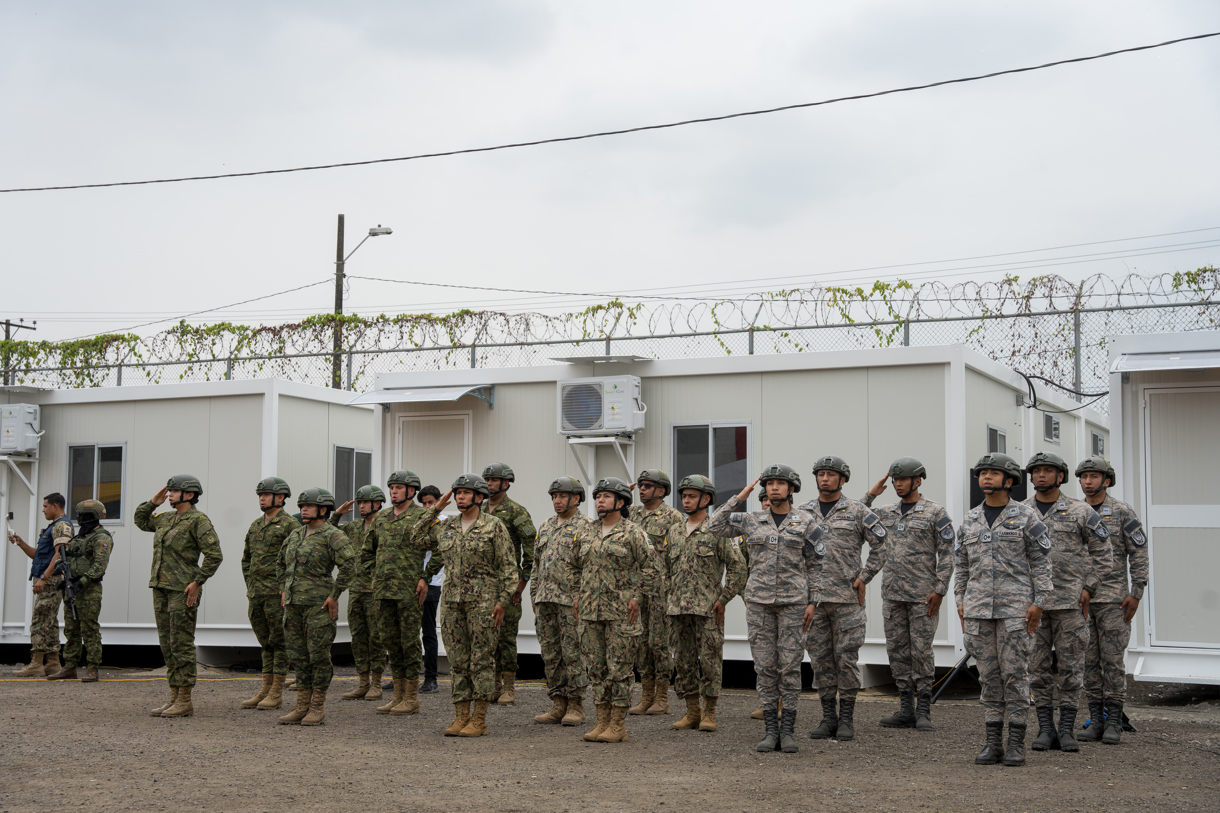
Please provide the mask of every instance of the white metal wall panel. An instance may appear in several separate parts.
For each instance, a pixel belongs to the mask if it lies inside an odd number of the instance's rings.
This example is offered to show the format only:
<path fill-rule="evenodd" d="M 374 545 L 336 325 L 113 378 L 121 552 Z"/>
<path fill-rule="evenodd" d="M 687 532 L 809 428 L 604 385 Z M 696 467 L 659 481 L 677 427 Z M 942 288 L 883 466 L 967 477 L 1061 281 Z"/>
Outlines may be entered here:
<path fill-rule="evenodd" d="M 278 453 L 278 476 L 286 480 L 295 494 L 308 487 L 331 488 L 333 479 L 332 450 L 330 436 L 330 404 L 288 396 L 279 396 Z"/>
<path fill-rule="evenodd" d="M 987 452 L 987 425 L 997 426 L 1007 432 L 1007 453 L 1024 465 L 1027 455 L 1023 438 L 1023 408 L 1016 405 L 1016 390 L 967 368 L 966 375 L 966 456 L 970 466 Z"/>
<path fill-rule="evenodd" d="M 407 468 L 419 474 L 423 483 L 435 485 L 444 493 L 457 476 L 470 470 L 473 465 L 470 452 L 470 428 L 472 417 L 469 412 L 449 414 L 419 414 L 398 416 L 399 442 L 399 462 L 394 468 Z"/>
<path fill-rule="evenodd" d="M 376 419 L 373 409 L 366 407 L 355 407 L 338 404 L 328 404 L 328 426 L 330 446 L 339 445 L 363 449 L 371 449 L 373 442 L 373 423 Z M 382 411 L 379 407 L 375 407 L 378 414 Z"/>

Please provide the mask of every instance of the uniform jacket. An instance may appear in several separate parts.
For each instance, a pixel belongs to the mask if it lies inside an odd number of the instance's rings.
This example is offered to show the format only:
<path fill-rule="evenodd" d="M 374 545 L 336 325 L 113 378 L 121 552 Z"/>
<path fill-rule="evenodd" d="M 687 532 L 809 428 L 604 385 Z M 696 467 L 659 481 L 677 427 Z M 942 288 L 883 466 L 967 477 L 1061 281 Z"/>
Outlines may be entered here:
<path fill-rule="evenodd" d="M 277 577 L 277 564 L 280 551 L 289 534 L 302 524 L 282 509 L 270 522 L 264 522 L 263 515 L 254 520 L 246 534 L 241 565 L 248 596 L 257 597 L 276 595 L 280 592 Z"/>
<path fill-rule="evenodd" d="M 337 599 L 348 587 L 352 579 L 358 554 L 342 531 L 325 522 L 311 532 L 307 526 L 302 525 L 291 532 L 282 547 L 278 559 L 277 573 L 281 591 L 284 595 L 284 603 L 314 606 L 322 604 L 328 598 Z M 338 578 L 332 578 L 332 572 L 338 569 Z"/>
<path fill-rule="evenodd" d="M 800 506 L 824 531 L 819 544 L 815 596 L 817 602 L 846 603 L 858 603 L 858 595 L 852 585 L 857 577 L 867 585 L 884 566 L 886 530 L 874 512 L 860 502 L 842 496 L 827 516 L 823 518 L 817 499 Z M 863 547 L 867 541 L 870 547 L 867 563 L 861 569 Z"/>
<path fill-rule="evenodd" d="M 725 606 L 742 591 L 747 579 L 747 567 L 735 537 L 714 535 L 709 528 L 707 517 L 688 535 L 685 521 L 671 526 L 665 544 L 668 586 L 666 615 L 684 615 L 713 616 L 713 604 L 718 601 Z"/>
<path fill-rule="evenodd" d="M 577 599 L 580 620 L 593 622 L 604 621 L 626 622 L 629 614 L 628 602 L 634 599 L 639 605 L 642 595 L 642 570 L 647 560 L 647 536 L 638 526 L 628 520 L 618 522 L 604 538 L 601 534 L 602 526 L 600 520 L 591 522 L 581 530 L 572 564 L 580 578 Z M 624 631 L 628 634 L 638 633 L 643 627 L 638 616 L 636 622 Z"/>
<path fill-rule="evenodd" d="M 1114 558 L 1114 566 L 1101 580 L 1099 589 L 1092 600 L 1100 603 L 1107 602 L 1120 603 L 1129 595 L 1141 600 L 1149 577 L 1148 538 L 1132 507 L 1107 495 L 1103 502 L 1094 509 L 1109 532 L 1109 538 Z M 1128 567 L 1130 571 L 1131 583 L 1128 591 Z"/>
<path fill-rule="evenodd" d="M 940 505 L 926 498 L 922 498 L 903 515 L 899 503 L 879 507 L 876 512 L 886 530 L 885 559 L 882 588 L 883 600 L 907 602 L 923 602 L 933 592 L 946 596 L 954 567 L 953 552 L 956 535 L 950 518 Z M 873 496 L 867 494 L 863 504 L 872 506 Z"/>
<path fill-rule="evenodd" d="M 412 501 L 401 514 L 395 515 L 393 506 L 388 506 L 377 514 L 364 540 L 361 555 L 361 569 L 372 574 L 372 590 L 375 600 L 402 600 L 414 599 L 416 586 L 424 571 L 424 552 L 430 548 L 425 535 L 417 538 L 417 531 L 429 529 L 436 514 L 429 516 L 427 511 Z"/>
<path fill-rule="evenodd" d="M 82 589 L 101 582 L 106 571 L 113 547 L 112 536 L 103 528 L 99 527 L 88 533 L 74 537 L 66 544 L 65 557 L 74 579 L 80 580 Z"/>
<path fill-rule="evenodd" d="M 1052 540 L 1037 510 L 1022 503 L 1010 502 L 1001 512 L 993 526 L 988 526 L 982 505 L 971 510 L 958 532 L 955 555 L 957 574 L 954 587 L 956 604 L 964 606 L 964 617 L 969 618 L 991 619 L 1024 617 L 1031 603 L 1044 609 L 1052 588 L 1050 552 Z"/>
<path fill-rule="evenodd" d="M 366 566 L 363 554 L 365 542 L 372 524 L 380 512 L 374 513 L 371 517 L 368 526 L 357 510 L 353 519 L 344 525 L 339 525 L 340 514 L 332 514 L 329 520 L 331 525 L 338 528 L 346 535 L 357 555 L 353 570 L 352 580 L 348 588 L 350 594 L 365 593 L 372 593 L 372 569 Z"/>
<path fill-rule="evenodd" d="M 154 533 L 150 588 L 182 591 L 193 581 L 201 586 L 215 574 L 223 559 L 219 541 L 209 517 L 194 506 L 180 515 L 175 509 L 154 515 L 155 505 L 150 501 L 138 505 L 134 517 L 135 525 L 141 530 Z"/>
<path fill-rule="evenodd" d="M 590 524 L 590 519 L 578 511 L 566 520 L 556 516 L 549 517 L 538 530 L 534 554 L 534 576 L 531 586 L 531 598 L 534 603 L 556 603 L 571 606 L 579 580 L 579 573 L 573 568 L 572 561 L 575 555 L 580 530 Z"/>
<path fill-rule="evenodd" d="M 530 515 L 524 507 L 505 495 L 498 506 L 489 510 L 489 514 L 501 520 L 508 530 L 515 552 L 515 560 L 518 564 L 518 578 L 528 582 L 531 578 L 535 554 L 534 546 L 537 532 Z"/>
<path fill-rule="evenodd" d="M 667 586 L 667 566 L 665 556 L 665 544 L 670 527 L 676 523 L 684 523 L 685 515 L 663 501 L 655 511 L 647 513 L 643 505 L 633 505 L 629 510 L 628 519 L 640 527 L 645 533 L 649 541 L 648 560 L 642 571 L 642 590 L 646 596 L 664 600 Z"/>
<path fill-rule="evenodd" d="M 748 577 L 743 594 L 743 600 L 749 603 L 786 605 L 803 605 L 815 603 L 814 588 L 818 563 L 816 548 L 822 534 L 821 528 L 808 513 L 799 509 L 790 510 L 780 525 L 776 526 L 769 511 L 742 512 L 743 503 L 734 496 L 712 514 L 708 527 L 716 535 L 738 534 L 742 537 L 743 558 L 748 564 Z"/>
<path fill-rule="evenodd" d="M 433 546 L 434 553 L 423 576 L 428 582 L 444 567 L 446 574 L 441 590 L 441 602 L 492 602 L 507 610 L 517 586 L 519 572 L 509 531 L 501 520 L 490 514 L 481 511 L 469 530 L 463 533 L 461 515 L 434 522 L 438 512 L 435 507 L 424 512 L 425 521 L 417 532 L 417 546 Z"/>
<path fill-rule="evenodd" d="M 1049 530 L 1052 542 L 1050 555 L 1054 588 L 1042 609 L 1051 610 L 1078 608 L 1082 590 L 1087 590 L 1091 596 L 1096 594 L 1102 580 L 1113 567 L 1113 559 L 1108 539 L 1109 529 L 1104 526 L 1099 515 L 1083 502 L 1061 493 L 1053 508 L 1043 515 L 1034 504 L 1035 497 L 1031 496 L 1025 501 L 1042 520 Z"/>

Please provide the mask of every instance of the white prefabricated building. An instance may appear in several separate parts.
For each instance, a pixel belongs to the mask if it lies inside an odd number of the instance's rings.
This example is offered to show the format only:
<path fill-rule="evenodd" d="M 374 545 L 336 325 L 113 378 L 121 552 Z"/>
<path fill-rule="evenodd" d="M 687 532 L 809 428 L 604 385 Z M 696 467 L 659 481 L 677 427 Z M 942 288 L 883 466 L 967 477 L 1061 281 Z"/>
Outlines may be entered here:
<path fill-rule="evenodd" d="M 899 455 L 917 456 L 930 472 L 922 490 L 960 522 L 970 502 L 969 468 L 987 451 L 1003 451 L 1023 462 L 1035 451 L 1056 450 L 1070 465 L 1110 444 L 1106 417 L 1065 397 L 1039 390 L 1043 407 L 1069 411 L 1053 414 L 1027 408 L 1026 383 L 1014 372 L 961 345 L 652 361 L 632 356 L 571 357 L 546 366 L 380 374 L 375 389 L 351 402 L 380 405 L 374 426 L 373 467 L 383 478 L 394 469 L 408 467 L 445 491 L 456 475 L 502 460 L 515 470 L 516 480 L 509 495 L 525 506 L 538 525 L 553 513 L 546 487 L 559 475 L 577 476 L 589 484 L 606 475 L 632 479 L 641 468 L 662 468 L 672 475 L 675 485 L 684 474 L 709 474 L 719 489 L 718 503 L 738 491 L 768 464 L 783 463 L 796 467 L 805 479 L 800 501 L 817 498 L 810 470 L 815 458 L 832 453 L 847 459 L 853 474 L 845 493 L 859 499 Z M 869 586 L 867 638 L 860 657 L 869 684 L 883 681 L 888 670 L 880 611 L 880 578 Z M 964 655 L 960 626 L 948 621 L 952 600 L 944 601 L 936 642 L 937 665 L 951 666 Z M 727 609 L 725 659 L 750 661 L 743 603 L 736 598 Z M 539 652 L 527 600 L 519 644 L 523 653 Z M 591 379 L 605 400 L 581 400 L 582 380 Z M 605 423 L 591 421 L 587 409 L 604 410 Z M 1074 478 L 1065 490 L 1081 497 Z M 877 504 L 895 501 L 890 488 Z"/>
<path fill-rule="evenodd" d="M 1220 499 L 1216 485 L 1220 446 L 1220 332 L 1203 332 L 1113 337 L 1108 340 L 1114 449 L 1111 459 L 1117 474 L 1116 495 L 1136 508 L 1147 530 L 1150 565 L 1150 585 L 1134 620 L 1126 667 L 1136 680 L 1220 684 L 1220 510 Z"/>
<path fill-rule="evenodd" d="M 196 636 L 204 662 L 214 662 L 205 651 L 210 648 L 258 647 L 248 621 L 241 560 L 246 529 L 260 513 L 254 487 L 263 476 L 283 476 L 296 494 L 308 487 L 326 487 L 345 499 L 371 478 L 374 413 L 370 407 L 347 406 L 351 393 L 269 378 L 261 380 L 60 390 L 8 387 L 0 395 L 0 403 L 37 406 L 42 434 L 34 455 L 0 454 L 0 515 L 14 514 L 8 525 L 32 545 L 45 522 L 40 511 L 44 495 L 57 491 L 66 497 L 70 510 L 81 499 L 96 498 L 106 504 L 109 517 L 102 523 L 116 540 L 104 584 L 101 624 L 104 645 L 157 644 L 149 581 L 152 535 L 134 527 L 135 507 L 155 494 L 174 473 L 198 475 L 205 488 L 198 507 L 210 516 L 220 539 L 225 561 L 205 587 Z M 32 603 L 29 558 L 15 545 L 6 544 L 0 564 L 0 643 L 28 643 Z M 349 641 L 343 599 L 338 640 Z"/>

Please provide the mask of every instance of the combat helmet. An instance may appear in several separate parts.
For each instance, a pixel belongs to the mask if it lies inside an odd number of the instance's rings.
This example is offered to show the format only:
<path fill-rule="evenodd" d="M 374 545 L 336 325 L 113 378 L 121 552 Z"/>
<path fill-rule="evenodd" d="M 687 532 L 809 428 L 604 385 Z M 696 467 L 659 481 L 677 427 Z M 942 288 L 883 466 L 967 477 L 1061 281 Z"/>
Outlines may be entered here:
<path fill-rule="evenodd" d="M 328 489 L 320 488 L 309 488 L 302 491 L 297 499 L 297 506 L 312 505 L 333 509 L 335 506 L 335 500 L 333 495 Z"/>
<path fill-rule="evenodd" d="M 1116 472 L 1110 463 L 1103 456 L 1091 456 L 1081 461 L 1076 468 L 1075 475 L 1078 479 L 1084 472 L 1098 472 L 1109 478 L 1109 485 L 1104 488 L 1113 487 L 1116 482 Z"/>
<path fill-rule="evenodd" d="M 593 490 L 592 494 L 595 499 L 599 493 L 604 491 L 612 493 L 625 500 L 624 508 L 631 505 L 633 500 L 633 493 L 629 485 L 619 478 L 611 477 L 607 477 L 599 480 Z"/>
<path fill-rule="evenodd" d="M 758 479 L 760 484 L 764 485 L 769 480 L 783 480 L 788 482 L 792 488 L 792 493 L 799 493 L 801 489 L 801 478 L 799 473 L 793 468 L 789 466 L 780 464 L 773 464 L 767 468 L 760 474 Z"/>
<path fill-rule="evenodd" d="M 981 471 L 988 469 L 1000 471 L 1014 479 L 1014 487 L 1021 485 L 1024 481 L 1025 472 L 1017 461 L 1008 455 L 1001 453 L 989 453 L 982 456 L 977 463 L 970 471 L 970 477 L 977 479 Z"/>
<path fill-rule="evenodd" d="M 191 492 L 195 493 L 197 497 L 201 496 L 203 492 L 202 485 L 199 479 L 193 475 L 185 474 L 180 474 L 169 477 L 166 487 L 169 490 L 177 490 Z"/>
<path fill-rule="evenodd" d="M 259 481 L 255 488 L 256 494 L 260 495 L 266 493 L 281 495 L 287 497 L 291 497 L 291 491 L 289 486 L 286 481 L 278 477 L 266 477 Z"/>
<path fill-rule="evenodd" d="M 695 490 L 711 496 L 711 499 L 706 506 L 702 505 L 702 499 L 700 498 L 697 504 L 695 511 L 689 513 L 696 513 L 704 508 L 711 506 L 715 502 L 716 496 L 716 488 L 710 479 L 701 475 L 689 475 L 680 481 L 677 492 L 680 496 L 684 490 Z"/>
<path fill-rule="evenodd" d="M 825 470 L 837 472 L 842 475 L 844 484 L 850 480 L 850 467 L 843 458 L 832 455 L 828 455 L 818 459 L 813 466 L 812 472 L 815 476 L 820 471 Z"/>
<path fill-rule="evenodd" d="M 483 479 L 498 478 L 510 482 L 515 482 L 515 475 L 511 467 L 504 463 L 500 462 L 496 462 L 485 467 L 482 473 Z"/>
<path fill-rule="evenodd" d="M 386 499 L 384 492 L 376 485 L 365 485 L 356 490 L 354 499 L 357 501 L 367 501 L 380 502 L 384 503 Z"/>
<path fill-rule="evenodd" d="M 418 489 L 422 487 L 422 483 L 420 477 L 415 473 L 408 469 L 393 471 L 387 479 L 387 485 L 392 485 L 397 484 Z"/>
<path fill-rule="evenodd" d="M 95 522 L 99 522 L 106 517 L 106 510 L 104 505 L 100 501 L 92 499 L 88 499 L 80 502 L 75 506 L 75 511 L 78 521 L 84 522 L 91 520 Z"/>
<path fill-rule="evenodd" d="M 451 486 L 451 490 L 455 491 L 459 489 L 469 489 L 486 497 L 490 497 L 490 489 L 485 479 L 477 473 L 466 473 L 456 477 Z"/>
<path fill-rule="evenodd" d="M 559 493 L 578 494 L 582 503 L 587 499 L 586 490 L 580 480 L 576 478 L 565 476 L 561 476 L 553 481 L 548 490 L 548 494 L 552 495 Z"/>
<path fill-rule="evenodd" d="M 655 483 L 659 485 L 663 488 L 664 492 L 662 496 L 668 496 L 672 491 L 672 483 L 668 474 L 662 470 L 656 469 L 644 469 L 636 479 L 637 485 L 645 481 Z"/>
<path fill-rule="evenodd" d="M 1032 474 L 1034 468 L 1038 466 L 1051 466 L 1062 472 L 1063 478 L 1053 486 L 1034 487 L 1040 492 L 1048 491 L 1059 486 L 1062 482 L 1066 482 L 1071 471 L 1061 456 L 1052 452 L 1038 452 L 1031 456 L 1025 468 L 1025 473 Z"/>
<path fill-rule="evenodd" d="M 889 466 L 888 473 L 891 478 L 896 477 L 906 477 L 927 479 L 926 467 L 917 459 L 909 456 L 905 456 L 897 459 Z"/>

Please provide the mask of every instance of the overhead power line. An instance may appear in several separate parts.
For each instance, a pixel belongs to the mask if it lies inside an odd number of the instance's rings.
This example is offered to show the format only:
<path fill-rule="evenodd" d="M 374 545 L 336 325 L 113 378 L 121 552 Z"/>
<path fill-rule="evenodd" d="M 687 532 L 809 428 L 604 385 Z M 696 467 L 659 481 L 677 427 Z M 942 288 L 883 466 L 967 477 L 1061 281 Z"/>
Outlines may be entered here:
<path fill-rule="evenodd" d="M 1086 56 L 1059 60 L 1042 64 L 923 84 L 763 109 L 606 131 L 481 147 L 459 149 L 397 157 L 341 162 L 327 164 L 243 172 L 130 181 L 0 189 L 0 193 L 41 192 L 161 184 L 294 173 L 409 161 L 488 152 L 600 138 L 750 117 L 935 88 L 1096 60 L 1220 36 L 1220 32 L 1213 32 Z"/>

